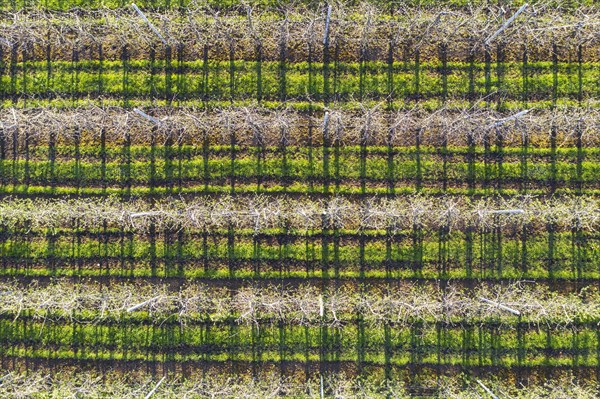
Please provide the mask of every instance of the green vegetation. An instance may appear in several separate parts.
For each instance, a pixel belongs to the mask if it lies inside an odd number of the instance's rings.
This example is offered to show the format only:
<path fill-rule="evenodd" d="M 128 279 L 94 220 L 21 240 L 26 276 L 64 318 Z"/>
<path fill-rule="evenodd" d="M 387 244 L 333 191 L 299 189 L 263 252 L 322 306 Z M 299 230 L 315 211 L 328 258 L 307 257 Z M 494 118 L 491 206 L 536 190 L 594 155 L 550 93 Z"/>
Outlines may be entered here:
<path fill-rule="evenodd" d="M 91 96 L 137 99 L 159 98 L 183 101 L 199 98 L 210 100 L 228 97 L 234 100 L 256 98 L 260 87 L 261 99 L 267 101 L 280 99 L 281 75 L 279 61 L 261 62 L 260 86 L 258 79 L 256 61 L 237 61 L 233 63 L 212 61 L 206 66 L 197 61 L 182 63 L 175 68 L 168 61 L 130 61 L 125 69 L 121 61 L 54 62 L 50 71 L 46 62 L 15 64 L 0 82 L 0 98 L 4 99 L 16 96 L 31 96 L 39 99 L 47 95 L 50 99 L 61 97 L 76 99 Z M 383 62 L 353 63 L 337 62 L 333 82 L 336 91 L 332 95 L 339 101 L 348 101 L 360 90 L 365 98 L 378 100 L 394 98 L 409 98 L 449 100 L 483 96 L 493 92 L 502 91 L 502 101 L 518 100 L 522 98 L 523 80 L 522 65 L 513 62 L 502 64 L 503 77 L 486 78 L 486 65 L 482 63 L 447 62 L 443 70 L 439 64 L 395 62 L 391 66 Z M 555 92 L 558 99 L 590 99 L 598 94 L 598 63 L 575 64 L 569 63 L 531 62 L 528 66 L 528 100 L 534 106 L 537 99 L 546 100 Z M 324 97 L 324 64 L 300 62 L 286 64 L 285 80 L 287 97 L 302 101 L 322 101 Z M 393 81 L 388 85 L 388 67 L 393 75 Z M 556 72 L 560 77 L 554 86 L 553 76 Z M 473 85 L 468 82 L 472 73 Z M 233 67 L 234 75 L 228 69 Z"/>

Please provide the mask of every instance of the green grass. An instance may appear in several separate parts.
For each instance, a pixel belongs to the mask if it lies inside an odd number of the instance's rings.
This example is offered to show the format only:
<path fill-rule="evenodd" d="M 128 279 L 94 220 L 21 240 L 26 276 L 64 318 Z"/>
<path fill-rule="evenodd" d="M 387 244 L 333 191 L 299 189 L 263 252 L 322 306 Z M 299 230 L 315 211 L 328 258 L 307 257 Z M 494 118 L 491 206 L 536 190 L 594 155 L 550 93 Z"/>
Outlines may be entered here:
<path fill-rule="evenodd" d="M 395 366 L 439 364 L 471 367 L 494 366 L 511 368 L 515 366 L 526 367 L 552 366 L 597 367 L 598 334 L 593 327 L 578 327 L 576 332 L 535 327 L 516 329 L 500 328 L 499 324 L 460 326 L 416 324 L 410 327 L 362 325 L 358 323 L 344 323 L 343 331 L 332 327 L 281 326 L 262 324 L 258 327 L 231 323 L 186 324 L 156 322 L 149 325 L 138 324 L 131 321 L 101 325 L 57 322 L 50 320 L 35 320 L 22 317 L 16 320 L 0 320 L 0 338 L 12 345 L 1 347 L 1 354 L 7 356 L 55 359 L 187 361 L 251 361 L 268 362 L 289 361 L 312 362 L 320 361 L 351 362 L 359 361 L 377 366 L 387 364 Z M 439 355 L 440 344 L 444 347 L 444 355 Z M 391 334 L 384 333 L 386 328 L 391 328 Z M 383 348 L 388 348 L 387 360 Z"/>
<path fill-rule="evenodd" d="M 183 236 L 181 240 L 167 242 L 164 234 L 158 234 L 153 239 L 135 234 L 104 238 L 101 232 L 86 237 L 76 234 L 38 236 L 30 235 L 4 239 L 0 248 L 0 273 L 4 276 L 71 276 L 176 277 L 214 279 L 229 277 L 234 279 L 283 277 L 308 278 L 365 278 L 522 279 L 536 278 L 555 279 L 599 278 L 600 253 L 586 244 L 595 240 L 595 236 L 576 237 L 570 233 L 532 234 L 526 239 L 506 237 L 498 239 L 495 233 L 474 233 L 472 239 L 457 231 L 444 241 L 440 241 L 435 231 L 423 231 L 421 241 L 414 241 L 411 232 L 399 233 L 388 240 L 384 237 L 373 237 L 360 246 L 358 236 L 337 238 L 333 235 L 305 237 L 301 234 L 295 237 L 290 236 L 285 244 L 277 244 L 271 237 L 232 236 L 211 233 L 205 245 L 201 239 Z"/>
<path fill-rule="evenodd" d="M 103 148 L 87 143 L 82 146 L 34 146 L 26 155 L 5 153 L 5 160 L 0 160 L 0 191 L 6 194 L 87 195 L 145 195 L 209 193 L 237 193 L 252 192 L 275 193 L 384 194 L 420 191 L 427 193 L 472 194 L 562 192 L 588 193 L 598 189 L 596 176 L 600 173 L 598 149 L 563 147 L 554 150 L 547 148 L 528 148 L 526 153 L 521 147 L 441 147 L 425 146 L 413 147 L 347 146 L 320 147 L 312 148 L 291 146 L 285 149 L 285 157 L 281 149 L 273 148 L 211 146 L 205 149 L 187 145 L 180 147 L 167 146 L 143 147 L 138 145 L 118 147 L 113 144 Z"/>
<path fill-rule="evenodd" d="M 372 156 L 365 159 L 365 174 L 361 175 L 359 157 L 342 157 L 333 160 L 335 168 L 333 174 L 325 168 L 324 161 L 317 156 L 313 158 L 312 167 L 306 154 L 291 154 L 285 165 L 279 156 L 259 162 L 252 156 L 238 157 L 233 161 L 227 156 L 209 160 L 206 165 L 202 159 L 186 160 L 166 160 L 135 161 L 127 164 L 127 171 L 123 169 L 124 162 L 116 160 L 105 164 L 99 162 L 57 161 L 0 161 L 0 181 L 16 184 L 47 185 L 60 183 L 64 186 L 75 185 L 93 187 L 102 183 L 112 186 L 118 186 L 129 182 L 134 185 L 147 185 L 153 183 L 160 186 L 175 184 L 181 179 L 185 184 L 206 182 L 211 185 L 232 177 L 240 178 L 240 182 L 261 178 L 267 181 L 274 180 L 281 185 L 284 178 L 290 181 L 328 178 L 332 180 L 343 179 L 357 180 L 363 177 L 374 183 L 381 182 L 413 183 L 419 176 L 417 161 L 408 157 L 395 157 L 391 168 L 386 156 Z M 492 161 L 472 163 L 475 176 L 469 176 L 469 164 L 461 159 L 449 159 L 445 166 L 436 155 L 428 158 L 422 155 L 419 163 L 423 182 L 440 182 L 446 179 L 449 185 L 465 183 L 472 177 L 478 185 L 487 180 L 497 185 L 517 183 L 524 178 L 530 183 L 545 185 L 551 180 L 568 185 L 578 180 L 576 162 L 562 161 L 554 163 L 530 162 L 526 170 L 522 167 L 522 161 L 508 160 L 500 164 L 499 157 Z M 583 161 L 581 165 L 581 182 L 595 186 L 600 169 L 598 161 Z"/>
<path fill-rule="evenodd" d="M 98 97 L 134 100 L 154 99 L 171 100 L 184 103 L 195 98 L 207 101 L 220 99 L 240 101 L 257 98 L 259 85 L 255 61 L 212 61 L 208 65 L 208 80 L 203 79 L 205 68 L 202 61 L 186 61 L 176 68 L 163 61 L 132 60 L 127 66 L 127 81 L 124 80 L 124 67 L 122 61 L 105 61 L 51 62 L 49 69 L 46 61 L 17 63 L 0 80 L 0 99 L 29 96 L 32 100 L 41 101 L 46 98 L 50 101 L 57 97 L 74 100 L 90 97 Z M 412 62 L 395 62 L 392 67 L 393 83 L 388 87 L 388 63 L 376 61 L 366 63 L 363 70 L 359 63 L 337 62 L 332 95 L 338 101 L 351 101 L 363 92 L 362 98 L 376 100 L 402 99 L 437 100 L 438 104 L 455 99 L 476 99 L 500 91 L 502 102 L 523 102 L 523 69 L 520 63 L 504 63 L 502 76 L 486 77 L 486 63 L 477 63 L 472 66 L 463 62 L 449 62 L 443 80 L 439 63 L 420 62 L 418 72 Z M 584 101 L 592 100 L 600 92 L 597 64 L 588 62 L 580 64 L 562 62 L 555 65 L 545 62 L 529 62 L 527 76 L 527 101 L 531 107 L 538 101 L 553 98 L 554 92 L 557 101 L 576 100 L 580 97 Z M 286 97 L 299 101 L 322 101 L 324 97 L 324 67 L 322 63 L 287 63 L 285 77 Z M 262 101 L 281 101 L 281 78 L 279 61 L 263 61 L 261 65 L 260 86 Z M 497 95 L 487 99 L 495 104 Z M 181 67 L 181 74 L 176 73 Z"/>

